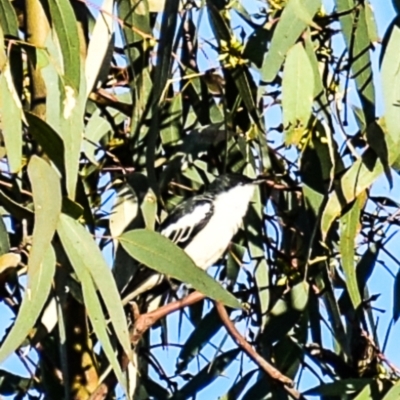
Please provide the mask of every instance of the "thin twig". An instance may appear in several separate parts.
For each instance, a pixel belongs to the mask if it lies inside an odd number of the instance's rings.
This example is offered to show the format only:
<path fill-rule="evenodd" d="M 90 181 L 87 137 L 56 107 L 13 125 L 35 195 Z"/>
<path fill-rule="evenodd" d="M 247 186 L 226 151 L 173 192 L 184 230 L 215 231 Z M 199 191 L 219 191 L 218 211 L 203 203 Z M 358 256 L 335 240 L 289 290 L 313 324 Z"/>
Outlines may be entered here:
<path fill-rule="evenodd" d="M 304 399 L 300 392 L 292 388 L 293 384 L 292 380 L 284 375 L 257 353 L 253 347 L 248 342 L 240 333 L 230 319 L 228 314 L 224 306 L 221 302 L 214 302 L 219 315 L 225 327 L 230 335 L 235 341 L 254 362 L 262 368 L 267 375 L 276 380 L 284 384 L 285 390 L 295 399 Z"/>
<path fill-rule="evenodd" d="M 135 320 L 134 327 L 130 338 L 133 345 L 137 344 L 144 333 L 152 326 L 161 319 L 166 316 L 187 306 L 189 306 L 202 300 L 207 296 L 197 291 L 179 300 L 165 305 L 151 312 L 139 315 Z"/>

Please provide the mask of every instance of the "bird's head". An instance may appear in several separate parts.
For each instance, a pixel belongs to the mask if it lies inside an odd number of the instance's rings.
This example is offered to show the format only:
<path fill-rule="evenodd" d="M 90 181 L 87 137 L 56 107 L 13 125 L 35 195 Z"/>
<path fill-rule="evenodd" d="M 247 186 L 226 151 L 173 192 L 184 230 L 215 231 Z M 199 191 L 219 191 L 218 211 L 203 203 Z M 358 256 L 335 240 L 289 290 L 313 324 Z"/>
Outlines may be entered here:
<path fill-rule="evenodd" d="M 261 183 L 265 181 L 265 178 L 260 178 L 252 179 L 246 176 L 239 174 L 230 173 L 228 174 L 224 174 L 217 177 L 212 183 L 209 188 L 209 191 L 216 195 L 222 193 L 227 192 L 235 188 L 244 187 L 254 186 Z"/>

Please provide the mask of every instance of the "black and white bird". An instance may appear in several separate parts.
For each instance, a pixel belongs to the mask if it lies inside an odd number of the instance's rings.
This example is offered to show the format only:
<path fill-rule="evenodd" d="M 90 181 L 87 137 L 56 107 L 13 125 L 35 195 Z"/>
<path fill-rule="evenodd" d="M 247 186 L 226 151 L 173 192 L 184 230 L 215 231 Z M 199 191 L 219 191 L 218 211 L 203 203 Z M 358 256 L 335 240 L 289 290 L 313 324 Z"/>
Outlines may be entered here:
<path fill-rule="evenodd" d="M 175 207 L 159 227 L 159 232 L 183 249 L 191 258 L 198 267 L 205 270 L 215 264 L 225 253 L 232 239 L 239 229 L 245 216 L 257 185 L 265 181 L 265 178 L 254 179 L 238 174 L 223 174 L 216 178 L 205 192 L 187 199 Z M 129 299 L 133 299 L 156 286 L 163 280 L 163 276 L 156 273 L 149 273 L 147 278 L 135 289 L 129 293 Z"/>

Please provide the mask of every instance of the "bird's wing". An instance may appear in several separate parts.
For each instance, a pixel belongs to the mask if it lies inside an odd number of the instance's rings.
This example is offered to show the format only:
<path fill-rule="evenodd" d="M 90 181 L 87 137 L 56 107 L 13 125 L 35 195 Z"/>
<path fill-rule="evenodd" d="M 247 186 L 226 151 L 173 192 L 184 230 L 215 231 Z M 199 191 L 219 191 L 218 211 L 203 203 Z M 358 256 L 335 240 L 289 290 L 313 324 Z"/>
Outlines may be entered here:
<path fill-rule="evenodd" d="M 205 196 L 199 195 L 200 196 L 195 196 L 187 200 L 175 207 L 171 213 L 161 225 L 159 230 L 161 234 L 165 236 L 178 245 L 183 248 L 190 242 L 193 238 L 209 221 L 213 212 L 213 200 Z"/>

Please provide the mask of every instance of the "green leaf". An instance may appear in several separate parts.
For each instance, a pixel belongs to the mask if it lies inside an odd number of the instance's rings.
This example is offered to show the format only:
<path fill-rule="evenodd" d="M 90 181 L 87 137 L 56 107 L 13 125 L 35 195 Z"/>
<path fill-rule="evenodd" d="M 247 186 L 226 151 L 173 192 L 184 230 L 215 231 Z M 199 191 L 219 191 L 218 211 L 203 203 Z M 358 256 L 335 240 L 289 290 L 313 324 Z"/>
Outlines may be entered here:
<path fill-rule="evenodd" d="M 33 156 L 28 166 L 28 175 L 31 182 L 35 212 L 35 220 L 32 238 L 32 245 L 28 262 L 27 275 L 28 281 L 25 295 L 15 322 L 0 350 L 0 359 L 3 360 L 19 346 L 29 333 L 41 311 L 49 294 L 53 277 L 55 272 L 55 256 L 51 244 L 61 209 L 61 195 L 60 180 L 55 170 L 45 161 L 37 156 Z"/>
<path fill-rule="evenodd" d="M 274 398 L 274 393 L 271 388 L 270 381 L 265 379 L 265 373 L 260 371 L 257 377 L 257 381 L 249 388 L 242 398 L 242 400 L 252 400 L 256 399 L 265 400 L 270 398 Z"/>
<path fill-rule="evenodd" d="M 262 314 L 262 327 L 265 324 L 267 316 L 267 312 L 269 308 L 270 304 L 270 269 L 266 260 L 264 257 L 258 259 L 255 269 L 254 276 L 257 289 L 257 294 L 260 307 L 260 310 Z"/>
<path fill-rule="evenodd" d="M 0 347 L 0 361 L 4 361 L 9 355 L 19 347 L 28 335 L 34 325 L 44 306 L 50 292 L 53 277 L 55 273 L 55 267 L 56 261 L 54 252 L 52 247 L 48 246 L 45 251 L 41 256 L 42 260 L 41 264 L 28 270 L 28 281 L 26 291 L 16 319 L 13 324 L 11 329 Z"/>
<path fill-rule="evenodd" d="M 363 254 L 360 260 L 357 265 L 356 270 L 356 274 L 358 290 L 361 296 L 363 295 L 366 287 L 367 282 L 371 275 L 375 266 L 376 262 L 379 252 L 380 246 L 374 243 L 371 243 L 368 248 Z M 339 300 L 339 305 L 342 312 L 346 312 L 350 306 L 350 300 L 349 293 L 346 291 L 342 293 L 342 294 Z"/>
<path fill-rule="evenodd" d="M 22 122 L 24 119 L 21 101 L 17 93 L 12 77 L 9 63 L 7 63 L 0 76 L 0 100 L 1 130 L 4 137 L 10 171 L 15 174 L 20 170 L 22 161 Z"/>
<path fill-rule="evenodd" d="M 290 137 L 292 139 L 286 138 L 286 144 L 298 144 L 300 140 L 311 114 L 314 94 L 314 75 L 313 68 L 302 43 L 298 43 L 289 50 L 284 67 L 282 87 L 282 103 L 284 127 L 299 130 L 300 134 Z"/>
<path fill-rule="evenodd" d="M 357 282 L 354 259 L 355 259 L 355 248 L 356 244 L 355 242 L 356 236 L 360 229 L 360 218 L 361 212 L 366 200 L 366 194 L 365 193 L 360 194 L 350 209 L 340 220 L 340 250 L 342 263 L 342 267 L 344 271 L 346 286 L 355 311 L 361 303 L 361 298 Z"/>
<path fill-rule="evenodd" d="M 343 207 L 352 201 L 361 193 L 366 189 L 384 172 L 384 168 L 382 164 L 377 158 L 376 154 L 370 149 L 368 149 L 359 160 L 356 161 L 347 171 L 342 177 L 335 190 L 330 196 L 325 207 L 321 220 L 321 230 L 324 238 L 325 238 L 331 225 L 340 214 Z"/>
<path fill-rule="evenodd" d="M 269 50 L 266 54 L 262 68 L 262 80 L 266 82 L 272 82 L 278 73 L 289 50 L 295 43 L 307 26 L 309 21 L 311 21 L 321 4 L 321 0 L 305 0 L 301 2 L 298 0 L 289 0 L 282 13 L 273 35 Z"/>
<path fill-rule="evenodd" d="M 85 65 L 86 87 L 86 95 L 87 97 L 95 86 L 98 77 L 102 66 L 106 66 L 108 71 L 110 60 L 105 61 L 106 56 L 109 51 L 109 47 L 114 34 L 113 23 L 113 14 L 114 0 L 104 0 L 90 38 Z"/>
<path fill-rule="evenodd" d="M 335 396 L 342 396 L 346 394 L 353 394 L 358 391 L 364 388 L 364 387 L 372 382 L 372 380 L 363 378 L 355 379 L 357 378 L 351 379 L 344 379 L 331 383 L 322 384 L 308 390 L 303 394 L 306 395 Z"/>
<path fill-rule="evenodd" d="M 203 317 L 201 321 L 196 328 L 190 335 L 186 341 L 179 354 L 178 361 L 178 370 L 181 371 L 186 369 L 189 363 L 193 358 L 199 354 L 205 345 L 209 343 L 212 338 L 218 331 L 222 327 L 221 320 L 217 311 L 215 307 L 207 314 Z"/>
<path fill-rule="evenodd" d="M 45 161 L 37 156 L 33 156 L 28 166 L 28 175 L 31 181 L 35 211 L 35 221 L 32 239 L 32 247 L 29 256 L 27 274 L 28 281 L 25 296 L 23 300 L 15 322 L 0 350 L 0 360 L 4 360 L 22 343 L 35 323 L 47 299 L 55 271 L 55 257 L 51 242 L 54 234 L 61 209 L 61 191 L 59 178 L 55 170 Z"/>
<path fill-rule="evenodd" d="M 33 211 L 28 208 L 22 206 L 18 203 L 16 202 L 8 196 L 1 190 L 0 191 L 0 203 L 6 210 L 12 214 L 14 218 L 21 220 L 26 219 L 31 219 L 33 215 Z"/>
<path fill-rule="evenodd" d="M 301 282 L 293 286 L 290 291 L 290 303 L 293 309 L 297 311 L 304 311 L 306 307 L 308 302 L 309 292 L 309 284 L 305 281 L 301 281 Z"/>
<path fill-rule="evenodd" d="M 222 375 L 226 369 L 238 355 L 240 351 L 239 349 L 233 349 L 222 354 L 215 358 L 212 362 L 207 365 L 200 371 L 187 383 L 178 391 L 174 395 L 171 400 L 181 400 L 190 398 L 194 396 L 203 388 L 209 385 L 217 378 Z"/>
<path fill-rule="evenodd" d="M 245 388 L 246 388 L 249 382 L 253 377 L 256 371 L 252 370 L 247 373 L 232 386 L 226 394 L 222 396 L 219 400 L 236 400 L 241 397 L 240 396 Z"/>
<path fill-rule="evenodd" d="M 80 84 L 80 76 L 81 72 L 80 68 L 80 51 L 79 36 L 77 28 L 77 23 L 73 9 L 70 2 L 67 0 L 47 0 L 51 17 L 52 29 L 54 29 L 57 35 L 63 57 L 64 75 L 65 81 L 67 86 L 70 85 L 74 91 L 78 92 Z"/>
<path fill-rule="evenodd" d="M 0 394 L 3 396 L 9 396 L 17 394 L 21 395 L 21 393 L 26 393 L 34 384 L 32 379 L 23 377 L 1 369 L 0 372 Z"/>
<path fill-rule="evenodd" d="M 356 0 L 337 0 L 337 12 L 345 14 L 339 17 L 349 56 L 349 60 L 359 96 L 361 101 L 367 125 L 375 120 L 375 91 L 372 77 L 373 75 L 369 50 L 371 46 L 366 18 L 365 5 L 360 5 L 360 7 L 356 7 Z M 355 10 L 349 13 L 348 10 Z"/>
<path fill-rule="evenodd" d="M 126 319 L 124 311 L 121 304 L 121 299 L 110 269 L 106 263 L 100 249 L 91 235 L 79 222 L 67 215 L 61 214 L 58 225 L 57 230 L 64 248 L 73 267 L 77 271 L 87 271 L 91 276 L 97 288 L 109 315 L 115 334 L 124 350 L 127 355 L 131 355 L 131 350 Z"/>
<path fill-rule="evenodd" d="M 385 112 L 384 117 L 388 135 L 389 135 L 394 146 L 398 145 L 400 138 L 400 123 L 399 102 L 400 80 L 400 76 L 398 68 L 400 64 L 400 52 L 398 51 L 400 44 L 400 27 L 394 23 L 390 36 L 388 44 L 384 50 L 384 52 L 381 69 L 382 85 Z"/>
<path fill-rule="evenodd" d="M 379 393 L 379 392 L 383 391 L 379 388 L 381 382 L 379 381 L 381 380 L 375 380 L 366 386 L 364 388 L 354 399 L 355 400 L 374 400 Z"/>
<path fill-rule="evenodd" d="M 29 127 L 29 131 L 34 138 L 43 149 L 52 162 L 53 162 L 62 174 L 64 170 L 64 147 L 62 139 L 60 137 L 52 127 L 40 118 L 34 114 L 27 112 L 26 116 Z"/>
<path fill-rule="evenodd" d="M 319 63 L 318 59 L 316 55 L 316 50 L 315 45 L 311 38 L 311 33 L 308 28 L 306 36 L 304 34 L 304 47 L 310 63 L 313 71 L 314 85 L 313 83 L 314 89 L 314 98 L 318 99 L 319 102 L 324 108 L 326 110 L 329 103 L 327 99 L 324 86 L 322 81 Z"/>
<path fill-rule="evenodd" d="M 28 267 L 28 275 L 31 270 L 38 271 L 42 262 L 42 258 L 54 235 L 61 210 L 62 202 L 60 179 L 56 171 L 44 160 L 34 155 L 28 165 L 28 175 L 31 182 L 35 214 L 35 221 L 32 239 L 32 247 L 29 258 Z"/>
<path fill-rule="evenodd" d="M 152 104 L 152 116 L 150 128 L 147 137 L 146 160 L 146 168 L 150 185 L 154 192 L 158 195 L 158 186 L 156 183 L 157 180 L 154 167 L 157 142 L 159 135 L 159 117 L 158 108 L 168 81 L 169 76 L 171 72 L 171 55 L 173 48 L 173 42 L 176 29 L 179 5 L 180 0 L 170 0 L 165 2 L 160 31 L 160 38 L 156 55 L 157 63 L 154 72 L 154 80 Z"/>
<path fill-rule="evenodd" d="M 85 106 L 86 105 L 85 86 L 86 84 L 84 76 L 82 75 L 78 94 L 69 87 L 63 87 L 63 102 L 62 107 L 63 111 L 60 120 L 60 127 L 59 132 L 63 140 L 65 153 L 64 157 L 66 178 L 66 186 L 68 194 L 71 199 L 75 198 L 76 187 L 79 169 L 79 162 L 83 138 Z"/>
<path fill-rule="evenodd" d="M 396 400 L 400 398 L 400 382 L 397 382 L 388 392 L 383 398 L 382 400 Z"/>
<path fill-rule="evenodd" d="M 365 4 L 365 18 L 367 26 L 369 39 L 371 43 L 376 43 L 380 42 L 376 20 L 374 15 L 374 11 L 369 1 L 367 1 L 363 4 Z"/>
<path fill-rule="evenodd" d="M 113 348 L 107 328 L 107 322 L 99 299 L 97 294 L 95 285 L 88 269 L 81 262 L 77 262 L 72 264 L 82 286 L 84 302 L 86 308 L 95 333 L 110 364 L 119 382 L 126 391 L 126 381 L 117 358 L 115 349 Z M 115 331 L 117 335 L 120 332 Z"/>
<path fill-rule="evenodd" d="M 6 226 L 3 217 L 0 216 L 0 256 L 9 252 L 10 248 L 9 238 Z"/>
<path fill-rule="evenodd" d="M 14 8 L 12 5 L 10 0 L 0 0 L 0 25 L 5 35 L 11 35 L 18 38 L 18 23 Z"/>
<path fill-rule="evenodd" d="M 85 128 L 85 139 L 87 139 L 83 141 L 83 150 L 88 159 L 94 164 L 97 164 L 95 153 L 98 148 L 99 142 L 103 137 L 105 135 L 112 130 L 111 124 L 103 117 L 100 116 L 101 111 L 98 108 L 95 113 L 91 116 Z"/>
<path fill-rule="evenodd" d="M 135 259 L 150 268 L 183 282 L 191 285 L 197 290 L 212 299 L 219 301 L 232 308 L 241 308 L 239 301 L 230 293 L 204 271 L 197 267 L 187 254 L 168 239 L 158 233 L 143 229 L 139 229 L 127 232 L 120 236 L 119 240 L 126 251 Z"/>

